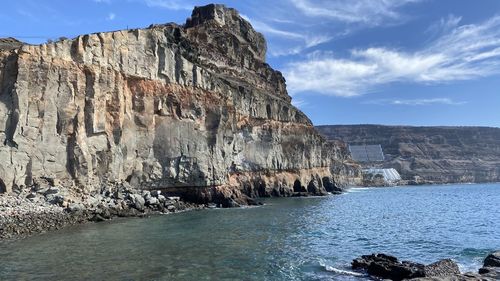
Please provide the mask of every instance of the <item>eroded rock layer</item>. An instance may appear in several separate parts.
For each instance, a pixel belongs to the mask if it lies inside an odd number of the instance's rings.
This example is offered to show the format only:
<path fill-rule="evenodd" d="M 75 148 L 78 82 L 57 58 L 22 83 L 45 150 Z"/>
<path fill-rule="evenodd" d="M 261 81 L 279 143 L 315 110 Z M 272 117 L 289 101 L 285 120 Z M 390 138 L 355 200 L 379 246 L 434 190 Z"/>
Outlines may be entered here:
<path fill-rule="evenodd" d="M 112 183 L 126 182 L 139 188 L 171 190 L 197 201 L 214 201 L 218 197 L 266 196 L 275 195 L 286 196 L 298 191 L 320 194 L 359 176 L 357 166 L 351 163 L 344 146 L 329 144 L 316 132 L 308 118 L 291 104 L 283 76 L 265 63 L 266 44 L 264 38 L 233 10 L 217 4 L 196 8 L 185 25 L 153 25 L 148 28 L 91 34 L 42 45 L 0 49 L 0 136 L 4 144 L 0 148 L 0 188 L 4 191 L 31 186 L 43 180 L 90 193 Z"/>

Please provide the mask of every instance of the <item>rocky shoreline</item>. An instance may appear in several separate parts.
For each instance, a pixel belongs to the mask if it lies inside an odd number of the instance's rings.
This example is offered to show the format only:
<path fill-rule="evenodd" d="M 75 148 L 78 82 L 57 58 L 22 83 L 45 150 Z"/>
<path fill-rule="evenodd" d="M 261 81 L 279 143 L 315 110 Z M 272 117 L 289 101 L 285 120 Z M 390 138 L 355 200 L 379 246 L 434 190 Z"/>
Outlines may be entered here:
<path fill-rule="evenodd" d="M 7 194 L 0 194 L 0 240 L 7 239 L 19 239 L 35 234 L 60 229 L 67 226 L 92 222 L 99 222 L 118 217 L 145 217 L 157 214 L 167 214 L 198 209 L 211 208 L 228 208 L 263 204 L 247 196 L 237 197 L 214 193 L 211 201 L 202 202 L 189 200 L 189 195 L 158 190 L 144 190 L 135 188 L 126 182 L 117 185 L 109 184 L 98 193 L 87 193 L 81 190 L 61 186 L 53 179 L 46 179 L 38 182 L 29 189 L 17 189 Z M 344 190 L 340 188 L 335 188 L 330 192 L 293 192 L 284 196 L 291 197 L 324 196 L 330 194 L 340 194 Z"/>
<path fill-rule="evenodd" d="M 81 224 L 89 222 L 98 222 L 111 219 L 115 217 L 143 217 L 156 214 L 165 214 L 209 207 L 217 207 L 217 205 L 199 204 L 186 202 L 175 196 L 164 196 L 161 191 L 138 190 L 126 185 L 105 190 L 98 194 L 81 194 L 51 186 L 41 187 L 35 187 L 29 191 L 20 191 L 9 194 L 0 194 L 0 239 L 14 239 L 23 238 L 35 234 L 55 230 L 71 225 Z"/>
<path fill-rule="evenodd" d="M 460 272 L 458 264 L 454 261 L 450 259 L 445 259 L 426 265 L 410 261 L 399 261 L 396 257 L 381 253 L 368 255 L 364 255 L 353 260 L 351 265 L 353 270 L 360 271 L 366 273 L 371 277 L 398 281 L 403 280 L 430 281 L 487 281 L 500 280 L 500 251 L 496 251 L 488 255 L 483 262 L 483 267 L 479 269 L 478 273 L 469 272 L 463 273 Z"/>

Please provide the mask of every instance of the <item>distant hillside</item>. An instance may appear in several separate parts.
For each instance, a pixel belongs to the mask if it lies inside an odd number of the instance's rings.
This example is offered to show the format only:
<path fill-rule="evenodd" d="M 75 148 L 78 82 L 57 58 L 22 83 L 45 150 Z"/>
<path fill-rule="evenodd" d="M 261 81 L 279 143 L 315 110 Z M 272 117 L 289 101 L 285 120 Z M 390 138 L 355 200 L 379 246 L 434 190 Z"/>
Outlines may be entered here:
<path fill-rule="evenodd" d="M 370 144 L 381 144 L 386 161 L 362 164 L 363 166 L 391 168 L 398 170 L 404 180 L 416 183 L 447 183 L 470 182 L 500 182 L 500 128 L 480 127 L 421 127 L 399 126 L 365 125 L 328 125 L 315 127 L 330 140 L 341 140 L 351 145 Z"/>

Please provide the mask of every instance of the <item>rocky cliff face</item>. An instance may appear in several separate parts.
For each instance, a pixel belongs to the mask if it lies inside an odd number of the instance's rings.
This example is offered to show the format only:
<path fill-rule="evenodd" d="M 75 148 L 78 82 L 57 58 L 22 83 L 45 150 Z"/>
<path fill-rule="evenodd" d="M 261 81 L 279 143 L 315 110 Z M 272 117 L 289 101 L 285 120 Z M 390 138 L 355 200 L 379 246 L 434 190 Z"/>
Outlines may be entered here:
<path fill-rule="evenodd" d="M 91 34 L 43 45 L 25 45 L 0 49 L 0 134 L 3 144 L 0 149 L 0 189 L 7 192 L 32 186 L 44 181 L 84 192 L 100 191 L 103 187 L 125 182 L 140 188 L 165 190 L 178 193 L 190 199 L 203 202 L 248 196 L 291 195 L 295 190 L 320 193 L 346 183 L 350 178 L 358 176 L 357 166 L 351 163 L 344 147 L 326 143 L 303 113 L 291 105 L 283 76 L 265 63 L 266 41 L 234 10 L 218 4 L 195 8 L 185 25 L 153 25 L 148 28 Z"/>
<path fill-rule="evenodd" d="M 398 126 L 364 125 L 340 125 L 338 126 L 320 126 L 316 128 L 329 139 L 345 141 L 349 144 L 381 144 L 386 160 L 380 163 L 370 163 L 366 166 L 375 166 L 387 168 L 394 168 L 399 171 L 403 179 L 416 183 L 449 183 L 472 182 L 500 182 L 500 128 L 476 127 L 420 127 Z"/>

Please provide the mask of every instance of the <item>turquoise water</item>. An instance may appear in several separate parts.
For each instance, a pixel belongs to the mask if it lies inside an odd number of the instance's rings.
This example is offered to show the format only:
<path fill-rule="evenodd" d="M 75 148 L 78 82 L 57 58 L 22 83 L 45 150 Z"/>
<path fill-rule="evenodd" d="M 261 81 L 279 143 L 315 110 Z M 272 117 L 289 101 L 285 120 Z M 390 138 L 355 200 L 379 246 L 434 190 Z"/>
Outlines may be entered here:
<path fill-rule="evenodd" d="M 0 280 L 366 280 L 366 278 L 353 276 L 348 273 L 350 261 L 357 256 L 374 252 L 387 252 L 402 258 L 426 263 L 449 257 L 458 261 L 463 270 L 477 270 L 488 252 L 500 248 L 500 184 L 482 185 L 458 185 L 355 189 L 343 195 L 313 198 L 288 198 L 266 200 L 264 206 L 238 209 L 210 209 L 142 219 L 121 219 L 110 222 L 78 226 L 17 241 L 0 242 Z"/>

